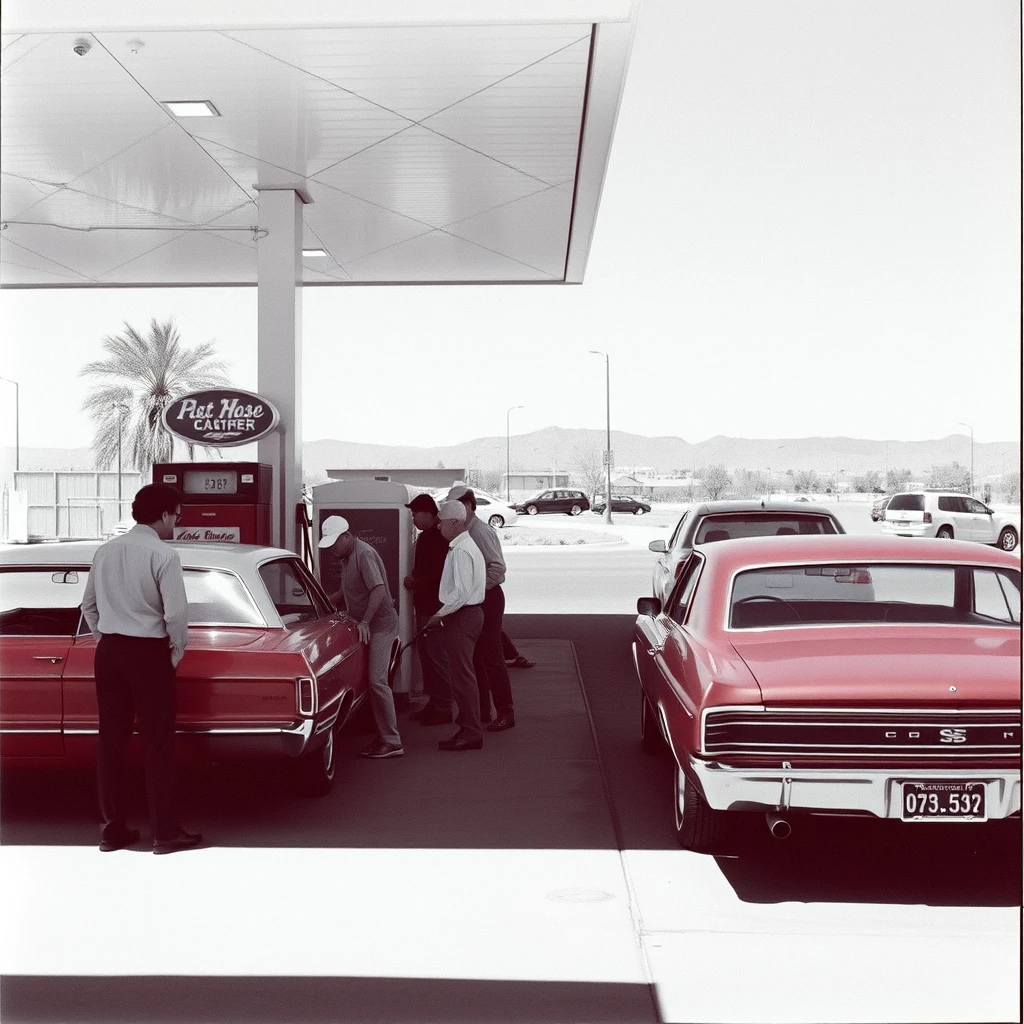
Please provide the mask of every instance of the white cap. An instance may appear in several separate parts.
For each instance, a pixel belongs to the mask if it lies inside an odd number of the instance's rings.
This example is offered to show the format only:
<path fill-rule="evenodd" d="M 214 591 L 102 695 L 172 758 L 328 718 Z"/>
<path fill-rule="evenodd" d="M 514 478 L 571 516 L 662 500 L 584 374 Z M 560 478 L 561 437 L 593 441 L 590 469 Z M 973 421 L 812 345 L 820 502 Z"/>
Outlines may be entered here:
<path fill-rule="evenodd" d="M 467 495 L 473 492 L 466 485 L 457 483 L 450 488 L 446 496 L 446 500 L 450 501 L 455 500 L 461 500 Z"/>
<path fill-rule="evenodd" d="M 349 530 L 349 524 L 347 520 L 340 516 L 334 515 L 326 518 L 321 527 L 321 538 L 318 544 L 319 548 L 326 548 L 332 546 L 340 536 Z"/>
<path fill-rule="evenodd" d="M 441 503 L 438 512 L 438 518 L 444 520 L 444 519 L 461 521 L 465 521 L 466 517 L 466 507 L 461 501 L 455 500 L 449 500 Z"/>

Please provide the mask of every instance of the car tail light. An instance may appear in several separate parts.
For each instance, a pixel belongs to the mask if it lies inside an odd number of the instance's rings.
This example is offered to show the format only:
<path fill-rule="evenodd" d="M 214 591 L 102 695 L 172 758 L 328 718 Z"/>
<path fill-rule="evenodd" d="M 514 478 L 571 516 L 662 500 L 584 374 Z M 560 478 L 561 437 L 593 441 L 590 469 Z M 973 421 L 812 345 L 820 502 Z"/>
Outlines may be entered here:
<path fill-rule="evenodd" d="M 309 716 L 315 714 L 317 699 L 317 689 L 315 679 L 311 677 L 298 677 L 296 681 L 298 710 L 301 715 Z"/>
<path fill-rule="evenodd" d="M 932 514 L 927 511 L 923 513 L 923 522 L 926 524 L 932 524 Z"/>

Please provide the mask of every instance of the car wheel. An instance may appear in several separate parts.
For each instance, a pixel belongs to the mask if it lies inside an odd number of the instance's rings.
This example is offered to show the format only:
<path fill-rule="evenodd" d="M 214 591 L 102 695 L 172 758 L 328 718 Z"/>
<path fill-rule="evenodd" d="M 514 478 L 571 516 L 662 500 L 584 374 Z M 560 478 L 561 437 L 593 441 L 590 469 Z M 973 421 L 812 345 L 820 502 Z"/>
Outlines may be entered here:
<path fill-rule="evenodd" d="M 697 852 L 712 852 L 721 845 L 725 832 L 725 813 L 711 809 L 674 760 L 672 766 L 672 794 L 676 837 L 680 847 Z"/>
<path fill-rule="evenodd" d="M 503 527 L 505 522 L 503 517 L 497 513 L 488 518 L 488 523 L 492 528 L 499 529 Z"/>
<path fill-rule="evenodd" d="M 936 539 L 953 539 L 954 535 L 952 527 L 946 526 L 941 526 L 936 533 Z"/>
<path fill-rule="evenodd" d="M 1018 543 L 1018 537 L 1017 532 L 1013 529 L 1008 527 L 1003 529 L 999 536 L 998 545 L 1003 551 L 1014 551 Z"/>
<path fill-rule="evenodd" d="M 661 732 L 657 716 L 646 695 L 641 688 L 641 746 L 644 752 L 651 755 L 663 753 L 667 748 Z"/>
<path fill-rule="evenodd" d="M 571 508 L 569 512 L 570 516 L 576 516 L 582 513 L 582 508 L 578 504 L 574 504 Z"/>
<path fill-rule="evenodd" d="M 526 510 L 529 515 L 533 516 L 538 514 L 538 508 L 534 505 L 531 504 L 526 507 Z"/>
<path fill-rule="evenodd" d="M 306 797 L 321 797 L 329 794 L 336 772 L 336 764 L 334 730 L 328 730 L 327 742 L 319 749 L 297 759 L 291 766 L 292 773 L 291 784 L 295 795 Z"/>
<path fill-rule="evenodd" d="M 645 509 L 638 507 L 634 509 L 633 515 L 640 516 L 645 514 Z"/>

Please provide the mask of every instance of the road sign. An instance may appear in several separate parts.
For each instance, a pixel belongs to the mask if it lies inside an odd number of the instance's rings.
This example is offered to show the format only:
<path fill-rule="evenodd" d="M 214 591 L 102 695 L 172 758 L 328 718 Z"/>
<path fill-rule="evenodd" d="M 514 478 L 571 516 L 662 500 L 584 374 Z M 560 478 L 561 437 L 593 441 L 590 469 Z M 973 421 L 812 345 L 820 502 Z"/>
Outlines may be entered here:
<path fill-rule="evenodd" d="M 613 451 L 604 451 L 603 454 L 603 461 L 602 465 L 606 467 L 613 465 Z"/>

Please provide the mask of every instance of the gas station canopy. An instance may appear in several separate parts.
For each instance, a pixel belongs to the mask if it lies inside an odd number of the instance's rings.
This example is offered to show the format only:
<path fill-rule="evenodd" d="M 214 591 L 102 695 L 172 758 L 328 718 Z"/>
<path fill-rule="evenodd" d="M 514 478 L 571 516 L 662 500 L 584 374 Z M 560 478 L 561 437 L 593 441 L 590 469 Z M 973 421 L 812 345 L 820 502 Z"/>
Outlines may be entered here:
<path fill-rule="evenodd" d="M 629 57 L 637 0 L 527 0 L 253 3 L 191 0 L 161 6 L 125 0 L 82 4 L 59 0 L 7 0 L 2 41 L 2 220 L 0 282 L 6 287 L 81 287 L 257 284 L 258 191 L 292 189 L 303 199 L 301 280 L 305 284 L 582 282 Z"/>

